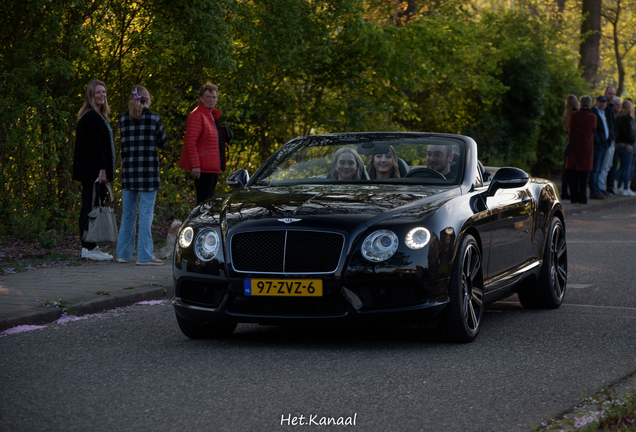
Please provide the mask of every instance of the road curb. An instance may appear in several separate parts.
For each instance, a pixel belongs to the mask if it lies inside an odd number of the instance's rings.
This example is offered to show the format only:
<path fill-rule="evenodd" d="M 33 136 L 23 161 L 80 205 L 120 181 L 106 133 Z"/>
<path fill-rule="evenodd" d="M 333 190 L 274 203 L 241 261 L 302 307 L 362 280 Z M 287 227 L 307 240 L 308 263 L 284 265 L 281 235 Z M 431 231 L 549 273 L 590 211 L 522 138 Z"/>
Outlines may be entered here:
<path fill-rule="evenodd" d="M 70 315 L 79 316 L 101 312 L 121 307 L 130 306 L 141 301 L 156 300 L 174 296 L 174 288 L 171 286 L 167 287 L 161 286 L 146 286 L 135 288 L 121 290 L 112 295 L 97 295 L 90 297 L 69 300 L 66 312 Z M 64 309 L 60 307 L 39 306 L 28 310 L 16 312 L 0 317 L 0 332 L 20 325 L 40 325 L 54 322 L 62 316 Z"/>

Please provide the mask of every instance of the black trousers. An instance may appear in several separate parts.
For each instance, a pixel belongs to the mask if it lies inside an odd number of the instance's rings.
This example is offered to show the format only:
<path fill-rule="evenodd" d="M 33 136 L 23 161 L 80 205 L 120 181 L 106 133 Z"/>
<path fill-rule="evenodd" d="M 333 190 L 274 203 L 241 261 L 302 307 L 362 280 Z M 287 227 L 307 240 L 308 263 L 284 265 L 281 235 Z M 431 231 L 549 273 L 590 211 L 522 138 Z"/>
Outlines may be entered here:
<path fill-rule="evenodd" d="M 97 244 L 84 241 L 84 234 L 88 227 L 88 215 L 94 206 L 98 204 L 98 197 L 95 198 L 95 202 L 92 202 L 92 199 L 94 182 L 82 182 L 81 208 L 79 218 L 79 234 L 82 245 L 82 247 L 91 251 Z M 99 193 L 103 205 L 108 197 L 108 191 L 104 183 L 99 185 Z"/>
<path fill-rule="evenodd" d="M 195 179 L 195 185 L 197 205 L 206 200 L 213 197 L 217 181 L 218 181 L 218 173 L 201 173 L 199 179 Z"/>
<path fill-rule="evenodd" d="M 587 185 L 588 181 L 589 171 L 568 170 L 568 177 L 570 192 L 570 198 L 572 203 L 579 203 L 586 204 L 588 199 L 587 194 Z"/>
<path fill-rule="evenodd" d="M 561 198 L 566 199 L 568 199 L 570 195 L 569 190 L 570 190 L 569 185 L 568 170 L 563 165 L 562 174 L 562 183 Z"/>

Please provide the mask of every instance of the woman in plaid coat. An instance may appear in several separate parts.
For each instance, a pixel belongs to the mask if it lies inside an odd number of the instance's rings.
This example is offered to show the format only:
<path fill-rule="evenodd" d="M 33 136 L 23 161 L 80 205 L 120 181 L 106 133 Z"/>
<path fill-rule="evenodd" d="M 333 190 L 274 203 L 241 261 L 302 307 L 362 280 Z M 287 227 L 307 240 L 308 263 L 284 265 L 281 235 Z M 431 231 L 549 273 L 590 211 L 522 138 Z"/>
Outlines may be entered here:
<path fill-rule="evenodd" d="M 137 265 L 164 265 L 163 261 L 156 258 L 153 253 L 153 243 L 151 229 L 157 192 L 160 187 L 160 172 L 158 156 L 158 149 L 167 146 L 167 138 L 159 115 L 149 110 L 151 99 L 149 92 L 145 87 L 138 85 L 133 89 L 129 104 L 129 111 L 121 115 L 118 122 L 121 138 L 122 166 L 122 197 L 123 209 L 122 220 L 117 243 L 117 262 L 125 263 L 132 258 L 135 244 L 136 214 L 139 206 L 139 228 Z"/>

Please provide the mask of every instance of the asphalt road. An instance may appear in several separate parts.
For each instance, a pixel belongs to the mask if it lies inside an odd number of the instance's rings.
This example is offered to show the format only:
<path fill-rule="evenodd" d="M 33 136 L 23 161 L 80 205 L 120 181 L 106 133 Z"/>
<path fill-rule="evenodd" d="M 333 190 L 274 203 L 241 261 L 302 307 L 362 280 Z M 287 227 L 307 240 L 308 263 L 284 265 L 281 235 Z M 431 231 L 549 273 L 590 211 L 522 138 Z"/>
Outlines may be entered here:
<path fill-rule="evenodd" d="M 418 431 L 529 431 L 548 417 L 555 417 L 570 411 L 582 398 L 636 371 L 636 290 L 634 286 L 636 258 L 636 206 L 570 216 L 566 222 L 569 247 L 569 286 L 565 304 L 560 309 L 548 311 L 524 310 L 514 297 L 488 307 L 482 330 L 475 343 L 464 345 L 441 344 L 429 338 L 422 339 L 414 329 L 395 327 L 284 328 L 240 324 L 232 340 L 193 342 L 180 333 L 170 303 L 120 309 L 78 321 L 0 338 L 0 431 L 234 431 L 307 430 Z M 338 426 L 316 426 L 323 418 L 356 425 Z"/>

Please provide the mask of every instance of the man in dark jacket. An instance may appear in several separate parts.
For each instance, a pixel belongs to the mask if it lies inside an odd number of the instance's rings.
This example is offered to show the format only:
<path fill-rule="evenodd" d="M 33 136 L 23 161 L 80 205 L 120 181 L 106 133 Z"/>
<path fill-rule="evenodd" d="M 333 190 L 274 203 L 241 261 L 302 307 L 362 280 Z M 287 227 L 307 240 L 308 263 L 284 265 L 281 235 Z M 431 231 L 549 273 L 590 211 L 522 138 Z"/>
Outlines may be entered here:
<path fill-rule="evenodd" d="M 616 90 L 612 87 L 608 87 L 605 92 L 604 95 L 607 100 L 607 106 L 605 111 L 609 132 L 609 145 L 608 150 L 603 161 L 599 178 L 599 183 L 601 187 L 601 193 L 609 197 L 611 197 L 613 193 L 615 166 L 618 162 L 615 157 L 615 120 L 617 116 L 613 105 L 616 93 Z"/>
<path fill-rule="evenodd" d="M 594 137 L 594 144 L 593 167 L 589 177 L 590 199 L 604 199 L 607 197 L 601 191 L 601 183 L 600 179 L 603 161 L 607 153 L 611 143 L 610 139 L 609 126 L 606 114 L 607 99 L 603 94 L 596 99 L 596 106 L 591 111 L 597 118 L 597 125 Z"/>

